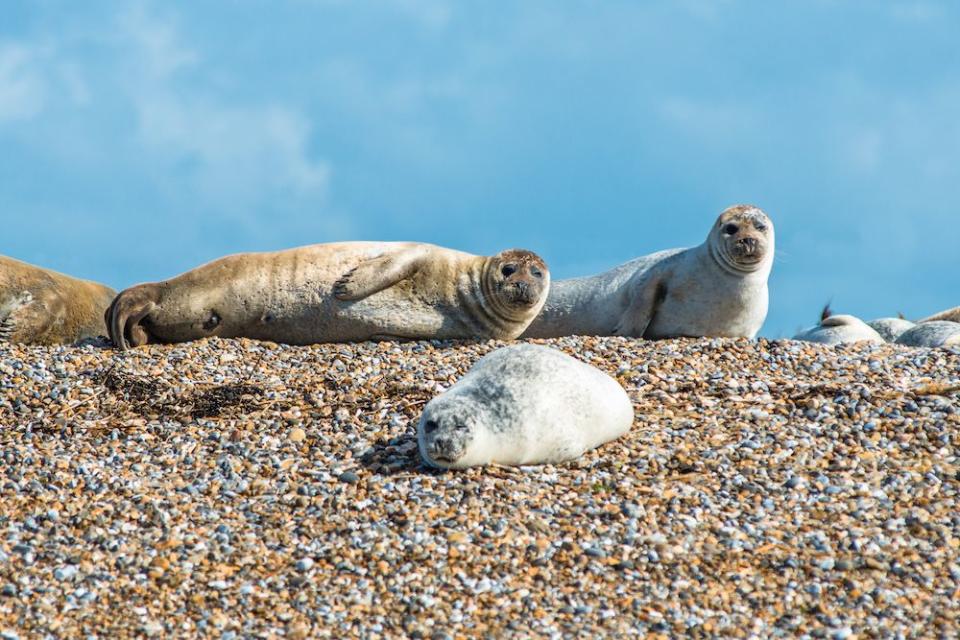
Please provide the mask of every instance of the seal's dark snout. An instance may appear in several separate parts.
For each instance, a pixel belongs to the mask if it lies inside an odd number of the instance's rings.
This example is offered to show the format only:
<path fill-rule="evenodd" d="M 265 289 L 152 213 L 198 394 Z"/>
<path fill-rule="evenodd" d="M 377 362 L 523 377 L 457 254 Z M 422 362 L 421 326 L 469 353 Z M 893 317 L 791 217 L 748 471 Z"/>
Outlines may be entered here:
<path fill-rule="evenodd" d="M 531 304 L 534 298 L 530 284 L 527 282 L 522 280 L 518 280 L 513 282 L 509 285 L 512 293 L 511 297 L 513 301 L 518 304 Z"/>
<path fill-rule="evenodd" d="M 754 256 L 758 251 L 760 246 L 758 239 L 751 237 L 745 237 L 737 240 L 735 247 L 736 247 L 736 253 L 742 256 Z"/>
<path fill-rule="evenodd" d="M 432 442 L 431 447 L 432 452 L 437 459 L 455 459 L 456 455 L 455 446 L 453 442 L 450 438 L 442 437 L 438 437 Z"/>

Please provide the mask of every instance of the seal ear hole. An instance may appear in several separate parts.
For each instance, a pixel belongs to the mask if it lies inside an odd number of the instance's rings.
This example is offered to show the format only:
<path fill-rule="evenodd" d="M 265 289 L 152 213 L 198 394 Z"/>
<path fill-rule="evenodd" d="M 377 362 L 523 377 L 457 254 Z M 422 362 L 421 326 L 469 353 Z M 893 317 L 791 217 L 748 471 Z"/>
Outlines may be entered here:
<path fill-rule="evenodd" d="M 737 233 L 739 229 L 738 225 L 734 223 L 727 223 L 723 228 L 723 232 L 728 235 L 732 235 Z"/>
<path fill-rule="evenodd" d="M 512 264 L 506 264 L 501 267 L 501 272 L 504 277 L 509 277 L 514 274 L 517 270 L 516 265 Z"/>
<path fill-rule="evenodd" d="M 427 420 L 424 426 L 425 433 L 431 433 L 437 430 L 439 426 L 437 422 L 432 420 Z"/>

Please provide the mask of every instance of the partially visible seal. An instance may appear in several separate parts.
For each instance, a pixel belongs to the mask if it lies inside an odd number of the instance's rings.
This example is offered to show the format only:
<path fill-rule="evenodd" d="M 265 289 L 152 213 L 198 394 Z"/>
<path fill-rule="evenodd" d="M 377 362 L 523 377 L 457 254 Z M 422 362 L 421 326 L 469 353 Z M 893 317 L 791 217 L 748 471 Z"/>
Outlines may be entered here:
<path fill-rule="evenodd" d="M 106 314 L 111 340 L 121 349 L 148 343 L 177 343 L 211 336 L 252 338 L 291 344 L 358 341 L 377 338 L 425 339 L 480 338 L 512 339 L 518 336 L 541 309 L 549 289 L 550 275 L 543 261 L 531 251 L 511 249 L 488 258 L 422 243 L 347 242 L 315 245 L 269 253 L 246 253 L 224 257 L 162 282 L 137 285 L 120 293 Z"/>
<path fill-rule="evenodd" d="M 79 279 L 0 255 L 0 341 L 42 345 L 67 344 L 106 334 L 104 311 L 109 305 L 115 294 L 113 290 L 99 283 Z"/>
<path fill-rule="evenodd" d="M 737 205 L 722 211 L 703 243 L 693 248 L 667 250 L 636 259 L 599 275 L 554 282 L 543 310 L 525 333 L 523 337 L 547 338 L 578 334 L 593 335 L 618 335 L 649 338 L 692 337 L 754 337 L 764 322 L 768 307 L 768 277 L 773 263 L 775 240 L 773 224 L 763 210 L 750 205 Z"/>
<path fill-rule="evenodd" d="M 834 345 L 858 342 L 869 342 L 880 343 L 885 341 L 877 331 L 861 320 L 851 315 L 833 315 L 828 305 L 822 310 L 820 324 L 798 334 L 792 339 Z"/>
<path fill-rule="evenodd" d="M 895 342 L 901 334 L 915 326 L 915 323 L 903 318 L 886 317 L 867 322 L 868 325 L 880 334 L 883 339 L 888 342 Z"/>
<path fill-rule="evenodd" d="M 960 322 L 960 306 L 958 306 L 938 313 L 918 321 L 918 323 L 923 323 L 935 321 L 945 321 Z"/>
<path fill-rule="evenodd" d="M 417 428 L 419 449 L 423 460 L 430 465 L 443 468 L 463 468 L 493 463 L 508 465 L 552 463 L 575 459 L 588 450 L 621 436 L 628 431 L 634 417 L 632 404 L 622 386 L 607 374 L 570 356 L 545 346 L 522 344 L 499 349 L 483 357 L 452 387 L 426 404 Z"/>
<path fill-rule="evenodd" d="M 917 324 L 912 328 L 900 335 L 896 342 L 899 344 L 916 347 L 945 347 L 960 345 L 960 323 L 940 320 L 938 321 L 925 321 Z"/>

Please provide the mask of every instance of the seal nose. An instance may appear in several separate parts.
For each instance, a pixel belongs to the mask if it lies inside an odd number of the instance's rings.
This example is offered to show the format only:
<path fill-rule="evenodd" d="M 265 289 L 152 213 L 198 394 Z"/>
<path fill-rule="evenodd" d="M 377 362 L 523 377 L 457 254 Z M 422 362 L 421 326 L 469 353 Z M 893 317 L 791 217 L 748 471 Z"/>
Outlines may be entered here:
<path fill-rule="evenodd" d="M 438 437 L 433 442 L 431 446 L 432 452 L 438 457 L 448 458 L 452 457 L 454 448 L 452 440 L 445 437 Z"/>
<path fill-rule="evenodd" d="M 752 237 L 747 237 L 737 240 L 736 245 L 740 254 L 746 256 L 751 256 L 756 254 L 759 248 L 759 243 L 757 239 Z"/>
<path fill-rule="evenodd" d="M 513 282 L 510 285 L 513 291 L 512 299 L 516 303 L 529 304 L 532 300 L 531 288 L 529 283 L 521 280 Z"/>

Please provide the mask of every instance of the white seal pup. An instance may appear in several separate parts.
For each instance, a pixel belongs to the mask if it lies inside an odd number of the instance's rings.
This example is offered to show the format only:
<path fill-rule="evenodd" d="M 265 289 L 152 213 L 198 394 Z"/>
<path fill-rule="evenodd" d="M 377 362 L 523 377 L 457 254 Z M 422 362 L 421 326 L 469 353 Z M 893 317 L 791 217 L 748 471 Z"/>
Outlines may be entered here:
<path fill-rule="evenodd" d="M 885 341 L 878 332 L 863 321 L 851 315 L 833 315 L 828 305 L 822 310 L 820 323 L 816 326 L 797 334 L 793 339 L 830 345 L 834 345 L 858 342 L 869 342 L 880 343 Z"/>
<path fill-rule="evenodd" d="M 290 344 L 361 341 L 375 338 L 426 339 L 484 338 L 513 339 L 521 333 L 542 307 L 549 289 L 550 275 L 543 261 L 531 251 L 512 249 L 487 258 L 424 243 L 344 242 L 308 246 L 276 252 L 239 254 L 221 258 L 166 281 L 138 285 L 119 293 L 106 314 L 110 338 L 119 349 L 150 343 L 175 343 L 213 336 L 259 339 Z"/>
<path fill-rule="evenodd" d="M 619 335 L 654 339 L 676 337 L 754 337 L 764 323 L 768 307 L 768 279 L 774 258 L 775 240 L 773 223 L 761 209 L 748 205 L 736 205 L 721 212 L 703 244 L 691 248 L 666 250 L 633 260 L 599 275 L 554 282 L 543 309 L 522 337 L 547 338 L 574 335 Z"/>
<path fill-rule="evenodd" d="M 942 311 L 918 321 L 918 323 L 922 323 L 936 321 L 943 321 L 960 322 L 960 306 Z"/>
<path fill-rule="evenodd" d="M 916 347 L 946 347 L 960 345 L 960 322 L 942 321 L 931 321 L 918 323 L 912 328 L 900 335 L 896 342 L 898 344 Z"/>
<path fill-rule="evenodd" d="M 488 464 L 518 465 L 552 463 L 575 459 L 588 450 L 619 437 L 628 431 L 634 419 L 633 407 L 623 387 L 606 373 L 552 348 L 529 343 L 501 348 L 483 357 L 458 381 L 445 392 L 431 400 L 425 407 L 417 428 L 419 450 L 424 461 L 435 467 L 456 469 Z"/>
<path fill-rule="evenodd" d="M 873 320 L 866 323 L 879 333 L 886 342 L 895 342 L 901 334 L 915 326 L 915 323 L 900 317 L 896 318 L 890 317 Z"/>
<path fill-rule="evenodd" d="M 87 338 L 95 338 L 105 334 L 104 313 L 115 295 L 113 290 L 99 283 L 79 279 L 0 255 L 0 341 L 42 345 L 71 344 Z"/>

